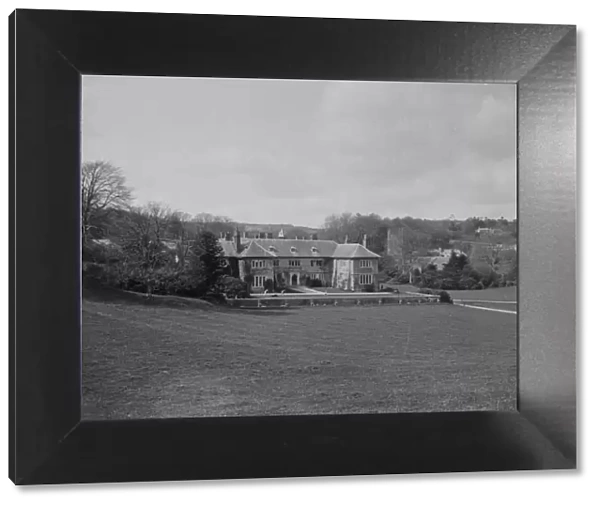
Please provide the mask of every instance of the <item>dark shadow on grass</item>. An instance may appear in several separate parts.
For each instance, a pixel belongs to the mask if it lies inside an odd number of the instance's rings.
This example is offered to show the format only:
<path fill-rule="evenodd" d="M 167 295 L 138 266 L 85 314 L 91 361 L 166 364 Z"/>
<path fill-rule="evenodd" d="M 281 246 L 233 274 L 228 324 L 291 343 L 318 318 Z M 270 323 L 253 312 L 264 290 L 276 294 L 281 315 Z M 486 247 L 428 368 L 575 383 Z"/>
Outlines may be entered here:
<path fill-rule="evenodd" d="M 255 316 L 268 316 L 272 317 L 285 316 L 297 312 L 298 307 L 270 307 L 266 308 L 250 307 L 243 307 L 221 306 L 214 306 L 213 310 L 221 312 L 226 312 L 240 314 L 246 314 Z"/>
<path fill-rule="evenodd" d="M 89 301 L 123 305 L 128 306 L 165 307 L 172 309 L 186 310 L 197 309 L 202 311 L 223 312 L 242 314 L 248 314 L 266 316 L 283 316 L 290 313 L 295 308 L 287 307 L 280 307 L 272 306 L 267 308 L 251 307 L 233 307 L 228 305 L 215 303 L 201 299 L 190 298 L 175 296 L 156 295 L 149 299 L 145 294 L 125 291 L 107 287 L 96 287 L 85 287 L 82 291 L 82 298 Z"/>
<path fill-rule="evenodd" d="M 82 298 L 85 300 L 108 303 L 116 303 L 128 305 L 158 306 L 185 309 L 191 308 L 208 309 L 215 307 L 214 304 L 206 300 L 173 296 L 154 295 L 152 298 L 148 298 L 145 294 L 120 290 L 106 287 L 84 287 L 82 291 Z"/>

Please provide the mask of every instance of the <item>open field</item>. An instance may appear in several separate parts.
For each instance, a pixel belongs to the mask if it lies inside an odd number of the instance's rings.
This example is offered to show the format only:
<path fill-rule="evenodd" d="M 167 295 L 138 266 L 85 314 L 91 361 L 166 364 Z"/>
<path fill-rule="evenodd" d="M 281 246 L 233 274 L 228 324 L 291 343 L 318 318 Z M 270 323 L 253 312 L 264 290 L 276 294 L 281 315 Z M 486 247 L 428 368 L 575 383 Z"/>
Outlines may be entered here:
<path fill-rule="evenodd" d="M 516 316 L 449 305 L 332 307 L 250 310 L 220 309 L 192 303 L 146 304 L 138 298 L 88 297 L 84 295 L 83 312 L 83 416 L 88 419 L 221 416 L 462 410 L 514 410 L 516 401 Z"/>
<path fill-rule="evenodd" d="M 478 300 L 501 301 L 517 301 L 517 290 L 514 286 L 512 287 L 491 288 L 483 290 L 452 290 L 448 291 L 453 298 L 459 300 Z"/>
<path fill-rule="evenodd" d="M 517 290 L 516 285 L 512 287 L 490 288 L 482 290 L 447 290 L 454 300 L 478 300 L 501 301 L 517 301 Z M 420 289 L 411 285 L 387 285 L 398 289 L 401 292 L 412 292 L 417 293 Z"/>

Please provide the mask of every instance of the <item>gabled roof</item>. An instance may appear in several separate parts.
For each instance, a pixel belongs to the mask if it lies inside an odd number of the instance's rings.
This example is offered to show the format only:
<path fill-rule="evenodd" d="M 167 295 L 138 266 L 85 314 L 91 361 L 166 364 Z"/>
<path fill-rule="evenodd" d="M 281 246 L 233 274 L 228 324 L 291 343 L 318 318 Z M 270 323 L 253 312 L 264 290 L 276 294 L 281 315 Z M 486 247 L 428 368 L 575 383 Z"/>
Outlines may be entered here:
<path fill-rule="evenodd" d="M 380 258 L 380 256 L 372 252 L 366 248 L 361 244 L 338 244 L 333 255 L 333 258 L 342 258 L 346 259 L 363 258 Z"/>
<path fill-rule="evenodd" d="M 233 257 L 237 256 L 236 245 L 234 241 L 230 241 L 223 239 L 219 239 L 219 243 L 223 250 L 224 256 L 227 257 Z"/>
<path fill-rule="evenodd" d="M 244 245 L 245 249 L 240 253 L 236 252 L 235 242 L 223 240 L 219 241 L 226 257 L 252 258 L 333 258 L 358 259 L 379 258 L 380 256 L 372 252 L 360 244 L 340 244 L 330 240 L 301 240 L 279 239 L 253 239 Z"/>
<path fill-rule="evenodd" d="M 337 244 L 335 241 L 327 240 L 302 240 L 280 239 L 256 239 L 252 241 L 276 257 L 311 257 L 324 258 L 331 257 L 335 251 Z"/>
<path fill-rule="evenodd" d="M 276 257 L 276 255 L 270 252 L 257 243 L 257 240 L 254 240 L 249 243 L 247 247 L 243 252 L 239 254 L 239 257 L 244 258 L 266 258 L 264 257 L 271 258 Z"/>

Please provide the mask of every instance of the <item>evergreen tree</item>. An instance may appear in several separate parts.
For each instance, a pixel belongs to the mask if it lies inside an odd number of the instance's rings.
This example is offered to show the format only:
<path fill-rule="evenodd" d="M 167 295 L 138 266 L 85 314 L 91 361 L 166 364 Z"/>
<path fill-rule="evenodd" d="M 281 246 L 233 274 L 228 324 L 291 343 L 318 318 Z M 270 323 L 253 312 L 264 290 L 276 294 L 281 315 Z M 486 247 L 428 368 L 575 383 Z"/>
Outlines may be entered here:
<path fill-rule="evenodd" d="M 196 295 L 201 295 L 213 293 L 221 276 L 225 273 L 226 263 L 221 246 L 217 238 L 213 233 L 207 231 L 203 231 L 198 233 L 193 242 L 191 247 L 189 269 L 190 282 L 195 287 L 194 291 Z"/>
<path fill-rule="evenodd" d="M 469 261 L 465 255 L 460 254 L 460 255 L 453 251 L 449 260 L 443 268 L 443 277 L 448 280 L 448 284 L 456 288 L 458 288 L 461 279 L 466 269 L 468 269 Z"/>

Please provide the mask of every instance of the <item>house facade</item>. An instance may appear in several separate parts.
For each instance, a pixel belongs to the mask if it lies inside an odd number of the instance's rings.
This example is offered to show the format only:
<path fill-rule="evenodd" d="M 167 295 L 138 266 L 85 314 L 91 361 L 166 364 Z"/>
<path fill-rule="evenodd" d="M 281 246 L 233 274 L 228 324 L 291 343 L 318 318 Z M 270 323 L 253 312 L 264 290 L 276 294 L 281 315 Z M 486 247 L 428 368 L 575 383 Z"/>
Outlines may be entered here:
<path fill-rule="evenodd" d="M 239 268 L 239 278 L 250 279 L 253 291 L 263 291 L 267 280 L 271 280 L 277 288 L 300 286 L 311 284 L 308 280 L 318 279 L 322 286 L 331 287 L 347 290 L 362 290 L 376 283 L 379 256 L 369 250 L 362 244 L 339 244 L 331 240 L 270 238 L 244 240 L 238 232 L 233 242 L 226 239 L 220 240 L 225 256 L 235 255 Z"/>

